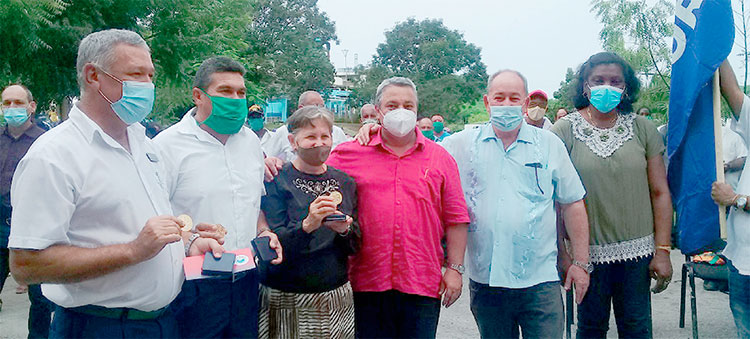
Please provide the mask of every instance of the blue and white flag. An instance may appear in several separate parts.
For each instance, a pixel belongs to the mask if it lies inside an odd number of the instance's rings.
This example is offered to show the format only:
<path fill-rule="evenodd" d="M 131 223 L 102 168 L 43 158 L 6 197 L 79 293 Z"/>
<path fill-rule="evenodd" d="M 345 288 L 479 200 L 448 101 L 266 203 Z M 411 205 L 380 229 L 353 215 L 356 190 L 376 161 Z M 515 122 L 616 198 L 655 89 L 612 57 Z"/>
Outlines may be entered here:
<path fill-rule="evenodd" d="M 715 149 L 713 119 L 712 76 L 731 51 L 735 30 L 730 0 L 678 0 L 675 7 L 675 20 L 672 58 L 673 62 L 670 95 L 667 151 L 669 158 L 668 178 L 676 213 L 680 248 L 683 253 L 690 254 L 700 251 L 719 238 L 718 207 L 710 197 L 711 185 L 716 179 Z"/>

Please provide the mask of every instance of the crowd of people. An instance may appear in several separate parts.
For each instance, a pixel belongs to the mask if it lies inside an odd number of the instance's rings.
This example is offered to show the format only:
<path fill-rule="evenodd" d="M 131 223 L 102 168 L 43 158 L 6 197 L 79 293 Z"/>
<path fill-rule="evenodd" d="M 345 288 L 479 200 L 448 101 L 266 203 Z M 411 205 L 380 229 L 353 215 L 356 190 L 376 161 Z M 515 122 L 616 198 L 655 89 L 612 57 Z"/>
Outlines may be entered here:
<path fill-rule="evenodd" d="M 195 105 L 177 123 L 148 138 L 142 122 L 154 109 L 154 68 L 148 45 L 136 32 L 112 29 L 89 34 L 80 42 L 76 67 L 81 94 L 66 120 L 46 133 L 31 122 L 36 106 L 29 88 L 17 83 L 2 90 L 2 111 L 7 123 L 0 136 L 2 205 L 0 283 L 11 273 L 20 284 L 28 284 L 32 310 L 29 319 L 29 337 L 115 337 L 410 338 L 435 337 L 441 308 L 451 306 L 461 295 L 464 274 L 468 275 L 470 308 L 482 338 L 562 338 L 564 325 L 561 287 L 574 290 L 578 311 L 578 338 L 606 338 L 613 307 L 619 337 L 652 338 L 651 295 L 667 288 L 672 278 L 671 249 L 672 205 L 666 175 L 663 138 L 645 112 L 632 112 L 641 86 L 630 64 L 612 52 L 597 53 L 583 63 L 576 74 L 572 99 L 576 110 L 558 109 L 553 123 L 547 116 L 548 97 L 542 90 L 529 91 L 526 77 L 516 70 L 499 70 L 489 77 L 483 100 L 490 122 L 451 133 L 440 115 L 418 116 L 417 84 L 405 77 L 386 78 L 378 87 L 373 101 L 360 108 L 362 129 L 352 138 L 336 125 L 319 92 L 308 91 L 301 94 L 297 108 L 282 127 L 272 130 L 265 127 L 263 107 L 246 103 L 245 67 L 228 57 L 211 57 L 200 64 L 189 92 Z M 750 337 L 750 243 L 748 239 L 750 176 L 741 176 L 735 186 L 716 182 L 712 195 L 718 204 L 730 206 L 728 247 L 730 303 L 740 337 Z M 257 268 L 222 278 L 186 280 L 182 260 L 191 256 L 214 256 L 251 247 L 256 239 L 266 239 L 276 259 L 257 261 Z M 721 68 L 723 92 L 736 116 L 732 126 L 747 145 L 750 130 L 749 106 L 727 62 Z M 727 160 L 726 171 L 743 172 L 743 163 Z M 192 224 L 178 215 L 190 215 Z"/>

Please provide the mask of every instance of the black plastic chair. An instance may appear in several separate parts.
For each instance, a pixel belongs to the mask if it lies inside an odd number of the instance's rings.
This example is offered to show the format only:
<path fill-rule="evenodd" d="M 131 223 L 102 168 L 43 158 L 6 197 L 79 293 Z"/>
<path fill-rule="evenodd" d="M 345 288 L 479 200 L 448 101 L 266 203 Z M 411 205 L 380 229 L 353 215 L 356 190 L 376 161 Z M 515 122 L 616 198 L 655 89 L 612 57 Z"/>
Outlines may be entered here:
<path fill-rule="evenodd" d="M 727 265 L 711 265 L 704 263 L 694 263 L 691 256 L 685 255 L 685 262 L 682 266 L 681 297 L 680 306 L 680 311 L 679 328 L 685 328 L 685 304 L 687 283 L 689 282 L 690 288 L 691 318 L 693 339 L 699 339 L 698 331 L 696 290 L 695 277 L 703 279 L 721 280 L 728 281 L 728 270 Z"/>

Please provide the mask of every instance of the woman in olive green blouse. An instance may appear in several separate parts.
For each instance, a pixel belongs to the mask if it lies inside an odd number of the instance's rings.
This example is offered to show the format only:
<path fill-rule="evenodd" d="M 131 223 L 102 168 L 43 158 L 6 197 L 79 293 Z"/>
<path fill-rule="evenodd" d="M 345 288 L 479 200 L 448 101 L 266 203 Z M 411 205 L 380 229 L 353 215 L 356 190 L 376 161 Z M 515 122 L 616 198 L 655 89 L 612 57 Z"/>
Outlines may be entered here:
<path fill-rule="evenodd" d="M 664 146 L 661 136 L 651 121 L 632 113 L 632 103 L 637 100 L 640 85 L 631 66 L 615 53 L 603 52 L 592 56 L 579 68 L 574 86 L 573 101 L 578 110 L 559 120 L 550 130 L 562 139 L 587 191 L 585 200 L 590 228 L 590 257 L 594 267 L 588 292 L 578 309 L 578 338 L 604 338 L 608 329 L 610 305 L 614 307 L 619 337 L 636 338 L 651 338 L 650 278 L 657 279 L 657 290 L 664 290 L 671 279 L 672 271 L 669 258 L 672 209 L 663 158 Z M 569 262 L 566 251 L 561 251 L 562 262 Z"/>

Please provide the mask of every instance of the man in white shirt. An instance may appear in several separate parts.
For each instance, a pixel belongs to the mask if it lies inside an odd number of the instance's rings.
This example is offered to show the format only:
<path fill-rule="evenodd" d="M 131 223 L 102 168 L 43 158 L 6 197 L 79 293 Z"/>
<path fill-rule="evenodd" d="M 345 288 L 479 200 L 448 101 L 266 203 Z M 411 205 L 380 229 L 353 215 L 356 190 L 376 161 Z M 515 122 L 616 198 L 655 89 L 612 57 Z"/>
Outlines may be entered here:
<path fill-rule="evenodd" d="M 269 148 L 266 155 L 276 157 L 284 161 L 290 161 L 295 160 L 296 156 L 288 140 L 289 133 L 286 125 L 282 125 L 274 131 L 273 141 L 269 141 Z M 298 101 L 298 109 L 307 106 L 312 106 L 325 107 L 324 101 L 322 97 L 318 92 L 312 91 L 306 91 L 301 94 Z M 332 131 L 332 149 L 344 142 L 351 140 L 340 127 L 334 125 Z"/>
<path fill-rule="evenodd" d="M 261 196 L 265 194 L 263 179 L 265 166 L 263 153 L 257 135 L 244 125 L 248 111 L 243 66 L 234 60 L 224 57 L 214 57 L 203 62 L 197 72 L 193 83 L 192 96 L 196 106 L 185 114 L 182 120 L 158 135 L 154 141 L 162 150 L 173 171 L 170 199 L 173 210 L 178 214 L 189 214 L 196 222 L 219 223 L 227 229 L 224 246 L 229 251 L 250 247 L 255 236 L 270 236 L 279 257 L 273 264 L 281 261 L 281 247 L 275 234 L 270 231 L 260 211 Z M 258 281 L 257 270 L 251 270 L 241 277 L 231 277 L 223 279 L 199 279 L 185 282 L 177 303 L 183 306 L 177 313 L 177 318 L 184 321 L 179 328 L 183 337 L 213 338 L 226 337 L 258 337 Z"/>
<path fill-rule="evenodd" d="M 57 305 L 50 331 L 50 337 L 172 337 L 177 335 L 177 322 L 167 306 L 178 294 L 184 278 L 181 264 L 186 252 L 196 255 L 211 249 L 218 254 L 223 251 L 215 240 L 192 236 L 190 232 L 181 232 L 182 222 L 172 215 L 165 179 L 168 175 L 159 151 L 145 135 L 145 130 L 139 123 L 153 108 L 154 90 L 152 82 L 154 71 L 149 48 L 141 37 L 134 32 L 114 29 L 90 34 L 80 42 L 77 60 L 78 81 L 81 89 L 81 100 L 72 108 L 67 121 L 37 139 L 20 163 L 13 180 L 12 188 L 11 270 L 18 283 L 41 284 L 44 295 Z"/>
<path fill-rule="evenodd" d="M 727 222 L 727 245 L 723 253 L 729 260 L 729 285 L 730 305 L 738 332 L 738 338 L 750 338 L 750 240 L 750 204 L 747 199 L 750 194 L 750 175 L 743 173 L 749 169 L 745 166 L 742 170 L 742 174 L 735 190 L 729 184 L 714 182 L 712 189 L 712 197 L 719 205 L 732 206 Z M 732 127 L 742 138 L 746 145 L 750 143 L 750 100 L 740 88 L 734 73 L 728 61 L 724 61 L 720 68 L 721 91 L 733 112 Z"/>

